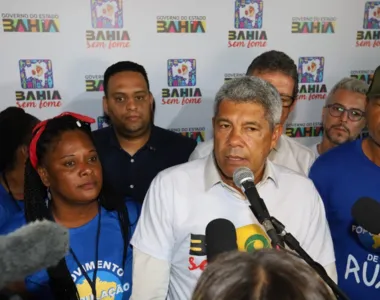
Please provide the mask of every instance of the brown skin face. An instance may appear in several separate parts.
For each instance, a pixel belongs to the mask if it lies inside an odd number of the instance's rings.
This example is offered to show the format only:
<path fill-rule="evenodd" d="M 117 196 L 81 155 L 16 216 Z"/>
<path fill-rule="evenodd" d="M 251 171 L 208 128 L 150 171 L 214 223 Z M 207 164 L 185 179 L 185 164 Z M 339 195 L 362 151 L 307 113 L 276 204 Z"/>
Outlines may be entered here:
<path fill-rule="evenodd" d="M 277 89 L 283 99 L 284 98 L 293 97 L 293 92 L 295 84 L 293 78 L 280 72 L 265 72 L 261 73 L 257 72 L 254 72 L 250 75 L 258 77 L 270 83 Z M 294 109 L 296 100 L 294 101 L 291 107 L 283 107 L 282 109 L 281 124 L 284 125 L 290 113 Z"/>
<path fill-rule="evenodd" d="M 107 96 L 103 97 L 103 110 L 109 117 L 118 134 L 125 138 L 137 138 L 145 134 L 149 133 L 152 117 L 153 98 L 148 89 L 148 87 L 143 75 L 137 72 L 128 71 L 124 71 L 111 76 L 108 83 L 108 89 Z"/>
<path fill-rule="evenodd" d="M 277 141 L 281 134 L 281 125 L 276 125 L 274 129 L 271 128 L 269 123 L 265 118 L 265 110 L 260 104 L 252 103 L 238 103 L 224 99 L 220 104 L 218 113 L 213 119 L 214 141 L 214 150 L 215 158 L 223 179 L 228 184 L 233 185 L 232 177 L 234 170 L 245 165 L 253 171 L 256 183 L 261 180 L 265 164 L 266 159 L 271 149 L 276 145 Z"/>
<path fill-rule="evenodd" d="M 365 125 L 365 118 L 363 118 L 359 121 L 355 122 L 348 118 L 347 112 L 343 113 L 340 117 L 333 117 L 329 112 L 329 108 L 325 107 L 323 110 L 323 125 L 326 138 L 334 145 L 339 145 L 352 140 L 356 139 Z M 329 104 L 338 104 L 342 107 L 346 109 L 356 109 L 361 111 L 365 111 L 366 105 L 366 96 L 359 93 L 352 92 L 347 90 L 340 89 L 335 92 L 332 100 Z"/>
<path fill-rule="evenodd" d="M 380 96 L 375 98 L 371 98 L 367 103 L 366 112 L 366 116 L 367 126 L 369 134 L 369 138 L 363 140 L 362 144 L 362 148 L 366 156 L 378 166 L 380 166 Z"/>
<path fill-rule="evenodd" d="M 65 203 L 66 206 L 74 206 L 83 205 L 96 202 L 102 187 L 102 169 L 94 146 L 91 140 L 87 134 L 79 130 L 71 130 L 63 133 L 52 146 L 46 154 L 41 166 L 38 168 L 38 172 L 44 185 L 49 187 L 54 203 Z"/>

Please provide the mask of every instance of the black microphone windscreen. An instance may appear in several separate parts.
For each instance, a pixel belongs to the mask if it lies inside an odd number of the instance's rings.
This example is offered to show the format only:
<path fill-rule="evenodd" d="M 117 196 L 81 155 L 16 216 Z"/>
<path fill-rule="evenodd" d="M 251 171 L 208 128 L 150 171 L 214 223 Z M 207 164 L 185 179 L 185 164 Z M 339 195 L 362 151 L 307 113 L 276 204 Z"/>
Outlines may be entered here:
<path fill-rule="evenodd" d="M 351 215 L 358 225 L 359 225 L 369 232 L 373 234 L 380 234 L 380 203 L 373 199 L 367 197 L 363 197 L 356 201 L 351 210 Z"/>
<path fill-rule="evenodd" d="M 222 253 L 230 251 L 237 250 L 237 240 L 236 231 L 235 227 L 232 222 L 226 219 L 219 218 L 212 221 L 207 225 L 205 238 L 207 259 L 209 263 L 214 260 L 216 256 Z"/>

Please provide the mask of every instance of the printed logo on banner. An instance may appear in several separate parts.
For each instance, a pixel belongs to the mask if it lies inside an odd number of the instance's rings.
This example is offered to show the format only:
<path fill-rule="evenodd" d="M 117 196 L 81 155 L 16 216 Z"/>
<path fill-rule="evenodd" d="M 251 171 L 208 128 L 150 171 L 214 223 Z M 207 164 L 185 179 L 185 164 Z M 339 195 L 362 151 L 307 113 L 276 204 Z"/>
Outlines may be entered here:
<path fill-rule="evenodd" d="M 157 33 L 206 33 L 206 16 L 157 16 L 156 21 Z"/>
<path fill-rule="evenodd" d="M 292 20 L 292 30 L 291 28 L 292 33 L 314 34 L 317 33 L 331 34 L 335 33 L 336 27 L 336 17 L 293 17 Z"/>
<path fill-rule="evenodd" d="M 55 14 L 31 14 L 21 13 L 23 14 L 15 13 L 2 13 L 3 32 L 16 32 L 23 33 L 27 32 L 38 33 L 56 33 L 60 32 L 60 26 L 59 15 Z"/>
<path fill-rule="evenodd" d="M 267 47 L 267 36 L 266 31 L 262 29 L 263 27 L 263 0 L 235 0 L 234 17 L 234 26 L 235 30 L 230 30 L 228 36 L 228 47 L 238 48 L 247 47 L 245 48 L 263 47 Z"/>
<path fill-rule="evenodd" d="M 244 77 L 247 74 L 241 73 L 228 73 L 224 74 L 224 82 L 226 82 L 232 79 Z"/>
<path fill-rule="evenodd" d="M 380 47 L 380 1 L 370 1 L 365 3 L 363 23 L 363 30 L 357 31 L 356 42 L 356 47 Z"/>
<path fill-rule="evenodd" d="M 104 116 L 98 116 L 97 119 L 97 123 L 98 129 L 104 128 L 109 126 L 108 125 L 106 121 L 106 117 Z"/>
<path fill-rule="evenodd" d="M 353 70 L 355 71 L 351 71 L 350 77 L 358 79 L 363 81 L 370 85 L 372 81 L 374 74 L 374 70 Z"/>
<path fill-rule="evenodd" d="M 292 123 L 286 124 L 286 132 L 285 130 L 286 135 L 293 138 L 310 137 L 318 137 L 323 135 L 323 130 L 322 123 L 320 122 L 314 122 L 312 123 Z"/>
<path fill-rule="evenodd" d="M 174 132 L 179 133 L 182 135 L 195 140 L 199 143 L 205 141 L 205 127 L 198 127 L 194 128 L 170 128 L 168 129 Z"/>
<path fill-rule="evenodd" d="M 325 100 L 327 95 L 327 90 L 326 86 L 323 82 L 324 77 L 325 57 L 300 57 L 298 64 L 298 73 L 300 85 L 297 100 Z"/>
<path fill-rule="evenodd" d="M 16 106 L 23 108 L 50 108 L 61 107 L 62 101 L 59 91 L 54 89 L 54 83 L 52 61 L 48 59 L 20 59 L 19 64 L 20 78 L 21 88 L 27 91 L 16 91 Z"/>
<path fill-rule="evenodd" d="M 104 91 L 103 82 L 103 75 L 86 75 L 85 78 L 85 86 L 86 92 L 102 92 Z"/>
<path fill-rule="evenodd" d="M 128 31 L 123 29 L 124 24 L 123 17 L 123 0 L 90 0 L 91 16 L 91 21 L 93 30 L 87 30 L 86 32 L 87 48 L 100 48 L 105 49 L 122 48 L 126 48 L 130 46 L 130 37 Z"/>
<path fill-rule="evenodd" d="M 191 104 L 200 104 L 202 101 L 202 94 L 200 88 L 196 87 L 197 79 L 197 67 L 195 59 L 169 59 L 167 62 L 167 72 L 168 88 L 162 89 L 162 105 L 171 104 L 178 104 L 182 105 Z"/>

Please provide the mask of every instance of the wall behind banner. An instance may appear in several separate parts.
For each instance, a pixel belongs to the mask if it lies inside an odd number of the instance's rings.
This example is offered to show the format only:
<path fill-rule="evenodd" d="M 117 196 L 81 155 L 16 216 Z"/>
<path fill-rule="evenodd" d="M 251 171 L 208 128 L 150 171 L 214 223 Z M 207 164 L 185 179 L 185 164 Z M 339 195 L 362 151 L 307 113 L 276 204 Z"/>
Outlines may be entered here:
<path fill-rule="evenodd" d="M 296 61 L 300 76 L 300 91 L 296 107 L 287 124 L 286 133 L 308 146 L 321 137 L 321 110 L 328 92 L 335 83 L 344 76 L 353 76 L 369 82 L 376 66 L 380 64 L 380 1 L 351 0 L 348 5 L 346 0 L 296 0 L 290 1 L 268 0 L 194 0 L 190 1 L 160 0 L 104 0 L 30 1 L 26 0 L 10 1 L 1 0 L 0 5 L 1 21 L 0 28 L 0 109 L 17 104 L 43 120 L 68 110 L 92 116 L 98 121 L 94 128 L 105 126 L 102 117 L 103 73 L 109 65 L 121 60 L 131 60 L 146 66 L 151 84 L 151 90 L 156 100 L 156 124 L 177 131 L 201 141 L 212 137 L 211 121 L 214 95 L 225 80 L 243 75 L 253 58 L 265 51 L 274 49 L 284 51 Z"/>

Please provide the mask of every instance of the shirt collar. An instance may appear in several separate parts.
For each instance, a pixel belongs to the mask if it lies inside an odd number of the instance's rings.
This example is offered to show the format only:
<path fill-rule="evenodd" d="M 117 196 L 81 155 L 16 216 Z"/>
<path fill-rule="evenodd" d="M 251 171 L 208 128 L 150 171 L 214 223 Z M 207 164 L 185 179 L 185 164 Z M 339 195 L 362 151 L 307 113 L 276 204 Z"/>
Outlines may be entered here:
<path fill-rule="evenodd" d="M 207 192 L 210 189 L 215 185 L 223 182 L 220 175 L 215 162 L 215 158 L 213 152 L 207 157 L 205 168 L 205 174 L 204 172 L 205 180 L 205 186 Z M 277 188 L 278 186 L 278 182 L 276 173 L 273 164 L 270 160 L 267 159 L 263 176 L 263 178 L 256 186 L 258 187 L 265 183 L 268 180 L 272 180 L 275 184 Z"/>

